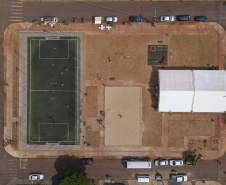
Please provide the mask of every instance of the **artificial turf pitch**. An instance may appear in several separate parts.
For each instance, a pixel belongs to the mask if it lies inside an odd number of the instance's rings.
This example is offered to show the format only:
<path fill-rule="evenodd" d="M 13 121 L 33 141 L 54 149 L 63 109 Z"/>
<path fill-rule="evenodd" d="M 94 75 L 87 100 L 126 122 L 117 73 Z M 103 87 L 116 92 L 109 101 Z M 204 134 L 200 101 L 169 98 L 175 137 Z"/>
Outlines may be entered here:
<path fill-rule="evenodd" d="M 79 71 L 79 37 L 61 37 L 60 40 L 46 40 L 45 37 L 28 37 L 28 52 L 27 75 L 27 123 L 28 143 L 41 144 L 54 142 L 52 143 L 60 142 L 60 144 L 79 144 L 79 92 Z"/>

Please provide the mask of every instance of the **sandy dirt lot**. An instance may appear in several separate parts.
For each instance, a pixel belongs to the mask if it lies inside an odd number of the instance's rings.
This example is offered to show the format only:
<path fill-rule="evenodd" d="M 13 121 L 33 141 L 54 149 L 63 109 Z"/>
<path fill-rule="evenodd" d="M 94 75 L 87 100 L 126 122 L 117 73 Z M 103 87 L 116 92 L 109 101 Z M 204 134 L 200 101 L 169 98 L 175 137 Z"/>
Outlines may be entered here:
<path fill-rule="evenodd" d="M 98 113 L 98 109 L 97 106 L 98 108 L 97 95 L 97 87 L 95 86 L 89 86 L 87 87 L 86 88 L 86 95 L 87 93 L 86 100 L 86 106 L 85 108 L 86 112 L 86 116 L 90 118 L 95 117 L 97 117 Z"/>
<path fill-rule="evenodd" d="M 142 102 L 141 98 L 142 94 L 142 88 L 138 87 L 106 87 L 105 90 L 105 145 L 109 146 L 141 146 L 141 124 L 142 120 L 141 116 L 142 110 Z"/>
<path fill-rule="evenodd" d="M 214 136 L 214 126 L 215 128 L 214 122 L 205 120 L 195 121 L 186 121 L 180 120 L 182 121 L 177 121 L 171 120 L 173 121 L 169 121 L 169 139 L 168 146 L 171 147 L 183 147 L 184 145 L 184 136 Z"/>
<path fill-rule="evenodd" d="M 170 42 L 168 50 L 169 52 L 172 48 L 172 56 L 173 62 L 169 62 L 171 66 L 179 66 L 200 67 L 207 67 L 207 64 L 214 64 L 214 40 L 212 36 L 210 35 L 174 35 L 170 36 Z"/>

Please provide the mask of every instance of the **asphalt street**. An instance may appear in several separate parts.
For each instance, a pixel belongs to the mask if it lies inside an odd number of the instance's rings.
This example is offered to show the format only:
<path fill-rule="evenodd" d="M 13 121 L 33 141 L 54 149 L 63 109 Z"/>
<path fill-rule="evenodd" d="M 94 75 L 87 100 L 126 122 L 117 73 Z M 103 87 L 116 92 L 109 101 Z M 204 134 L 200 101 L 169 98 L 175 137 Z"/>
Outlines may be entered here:
<path fill-rule="evenodd" d="M 5 151 L 3 145 L 3 117 L 4 115 L 3 110 L 4 94 L 3 90 L 4 82 L 4 59 L 2 43 L 3 41 L 3 31 L 9 24 L 17 22 L 30 22 L 35 19 L 40 21 L 40 17 L 52 15 L 58 17 L 60 21 L 66 20 L 71 22 L 73 17 L 76 17 L 79 23 L 83 16 L 85 21 L 91 21 L 93 16 L 116 16 L 119 18 L 119 22 L 128 21 L 128 17 L 131 15 L 141 15 L 150 19 L 151 19 L 155 16 L 166 15 L 188 14 L 192 16 L 199 15 L 206 15 L 209 21 L 219 22 L 226 29 L 226 5 L 222 2 L 140 2 L 127 2 L 85 3 L 80 2 L 70 3 L 28 3 L 16 2 L 9 0 L 0 0 L 0 76 L 0 118 L 1 122 L 0 133 L 1 137 L 0 144 L 0 185 L 4 185 L 9 181 L 16 178 L 21 179 L 27 179 L 30 172 L 42 172 L 45 176 L 45 178 L 50 179 L 58 173 L 62 172 L 62 169 L 72 168 L 72 165 L 79 169 L 83 168 L 79 164 L 78 158 L 73 164 L 70 158 L 46 159 L 29 159 L 24 164 L 27 169 L 21 169 L 21 163 L 19 159 L 16 159 L 8 155 Z M 164 179 L 169 178 L 169 173 L 173 168 L 169 166 L 165 168 L 157 167 L 153 166 L 152 170 L 129 170 L 122 167 L 120 159 L 95 159 L 94 164 L 90 166 L 86 166 L 86 172 L 90 178 L 99 179 L 105 179 L 107 173 L 114 179 L 134 179 L 136 173 L 144 173 L 153 174 L 157 171 L 162 174 Z M 179 172 L 188 174 L 190 180 L 199 180 L 203 179 L 221 181 L 226 183 L 226 156 L 220 159 L 221 165 L 215 161 L 201 161 L 197 166 L 193 167 L 186 166 L 174 168 Z"/>

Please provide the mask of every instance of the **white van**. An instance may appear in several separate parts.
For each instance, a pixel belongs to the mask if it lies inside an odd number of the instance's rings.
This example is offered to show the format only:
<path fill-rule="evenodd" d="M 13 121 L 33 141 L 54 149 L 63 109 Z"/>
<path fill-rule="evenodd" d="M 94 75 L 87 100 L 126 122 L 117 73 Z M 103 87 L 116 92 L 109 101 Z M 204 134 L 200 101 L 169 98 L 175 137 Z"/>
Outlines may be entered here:
<path fill-rule="evenodd" d="M 104 19 L 100 16 L 94 16 L 93 19 L 94 24 L 101 24 L 102 23 L 102 19 Z"/>
<path fill-rule="evenodd" d="M 125 168 L 132 169 L 142 169 L 151 168 L 151 161 L 130 161 L 126 160 L 125 163 Z"/>
<path fill-rule="evenodd" d="M 150 182 L 150 176 L 148 175 L 137 175 L 136 178 L 137 176 L 137 181 L 140 182 L 144 182 L 147 183 L 145 182 Z"/>

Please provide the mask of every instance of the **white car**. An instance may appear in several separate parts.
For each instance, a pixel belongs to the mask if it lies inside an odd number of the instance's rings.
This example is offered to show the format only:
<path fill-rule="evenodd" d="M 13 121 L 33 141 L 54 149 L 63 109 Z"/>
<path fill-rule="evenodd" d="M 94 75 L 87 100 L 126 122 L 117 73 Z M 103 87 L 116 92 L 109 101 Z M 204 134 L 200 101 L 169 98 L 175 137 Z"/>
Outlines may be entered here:
<path fill-rule="evenodd" d="M 30 180 L 43 180 L 44 179 L 44 175 L 42 174 L 30 174 L 29 177 Z"/>
<path fill-rule="evenodd" d="M 175 182 L 182 182 L 187 181 L 187 175 L 181 174 L 175 174 L 171 176 L 171 180 Z"/>
<path fill-rule="evenodd" d="M 51 24 L 56 24 L 58 22 L 58 18 L 56 17 L 51 16 L 47 16 L 45 17 L 41 17 L 41 21 L 42 21 L 44 25 Z"/>
<path fill-rule="evenodd" d="M 173 16 L 160 16 L 159 19 L 161 21 L 175 21 L 175 17 Z"/>
<path fill-rule="evenodd" d="M 106 22 L 117 22 L 118 20 L 118 18 L 116 17 L 107 17 L 105 18 Z"/>
<path fill-rule="evenodd" d="M 158 166 L 163 166 L 168 165 L 168 161 L 165 159 L 156 159 L 155 161 L 155 165 Z"/>
<path fill-rule="evenodd" d="M 169 162 L 171 166 L 183 166 L 183 160 L 177 159 L 173 160 L 170 160 Z"/>

